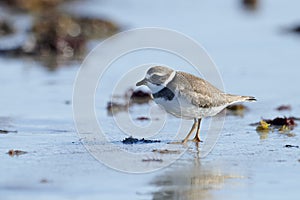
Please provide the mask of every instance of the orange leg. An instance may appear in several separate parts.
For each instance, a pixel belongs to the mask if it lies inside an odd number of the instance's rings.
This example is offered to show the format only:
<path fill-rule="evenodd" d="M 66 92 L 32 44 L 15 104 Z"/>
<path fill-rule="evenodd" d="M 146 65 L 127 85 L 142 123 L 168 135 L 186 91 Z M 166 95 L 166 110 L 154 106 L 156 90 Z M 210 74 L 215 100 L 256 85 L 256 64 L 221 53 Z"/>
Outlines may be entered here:
<path fill-rule="evenodd" d="M 197 142 L 201 142 L 200 135 L 200 130 L 201 118 L 199 118 L 197 124 L 198 125 L 197 128 L 196 134 L 193 140 L 191 141 Z"/>
<path fill-rule="evenodd" d="M 194 123 L 191 129 L 185 138 L 182 142 L 183 144 L 187 143 L 188 140 L 190 136 L 193 132 L 197 126 L 199 126 L 198 122 L 200 121 L 195 118 L 194 121 Z"/>

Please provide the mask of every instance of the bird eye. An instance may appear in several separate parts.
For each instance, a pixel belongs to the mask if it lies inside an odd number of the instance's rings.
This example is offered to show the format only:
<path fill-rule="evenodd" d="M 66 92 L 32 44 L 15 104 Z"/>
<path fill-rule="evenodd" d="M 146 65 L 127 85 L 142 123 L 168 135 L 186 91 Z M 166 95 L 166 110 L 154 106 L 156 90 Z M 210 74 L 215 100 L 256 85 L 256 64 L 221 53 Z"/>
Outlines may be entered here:
<path fill-rule="evenodd" d="M 152 74 L 154 75 L 150 75 L 152 76 L 150 77 L 152 80 L 156 80 L 160 78 L 160 76 L 156 74 Z"/>

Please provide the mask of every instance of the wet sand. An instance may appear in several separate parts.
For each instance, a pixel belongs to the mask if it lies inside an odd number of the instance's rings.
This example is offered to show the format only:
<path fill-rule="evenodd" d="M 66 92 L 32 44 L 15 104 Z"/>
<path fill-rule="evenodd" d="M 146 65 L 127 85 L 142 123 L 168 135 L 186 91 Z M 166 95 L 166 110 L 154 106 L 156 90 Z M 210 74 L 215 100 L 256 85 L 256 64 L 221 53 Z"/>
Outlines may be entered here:
<path fill-rule="evenodd" d="M 259 122 L 263 118 L 274 118 L 278 116 L 291 116 L 300 117 L 300 107 L 298 94 L 300 82 L 299 75 L 299 64 L 300 38 L 295 35 L 281 34 L 280 29 L 300 19 L 297 11 L 298 1 L 284 2 L 261 1 L 256 11 L 244 11 L 236 1 L 224 2 L 214 1 L 191 4 L 175 3 L 168 1 L 154 3 L 169 8 L 175 19 L 165 18 L 165 8 L 154 7 L 152 3 L 144 4 L 131 1 L 126 2 L 112 1 L 102 5 L 91 3 L 73 8 L 96 14 L 101 13 L 130 28 L 145 26 L 161 26 L 181 31 L 202 43 L 218 66 L 227 92 L 256 96 L 258 103 L 244 104 L 250 109 L 241 116 L 228 115 L 216 146 L 209 155 L 201 159 L 201 146 L 190 143 L 187 151 L 172 165 L 154 172 L 142 174 L 132 174 L 120 172 L 110 168 L 92 157 L 82 144 L 74 126 L 72 108 L 72 97 L 73 85 L 79 65 L 58 68 L 56 71 L 50 71 L 34 61 L 0 57 L 1 72 L 0 77 L 1 92 L 0 115 L 0 129 L 12 131 L 5 134 L 0 134 L 0 199 L 151 199 L 298 199 L 299 194 L 298 185 L 300 165 L 300 148 L 285 145 L 300 146 L 299 126 L 294 127 L 290 134 L 281 133 L 276 130 L 268 133 L 259 133 L 251 123 Z M 169 116 L 167 125 L 160 134 L 151 139 L 161 140 L 161 143 L 125 145 L 121 142 L 126 136 L 115 125 L 112 117 L 107 115 L 106 106 L 110 98 L 111 87 L 97 92 L 96 101 L 97 119 L 108 126 L 102 127 L 109 132 L 108 138 L 118 145 L 131 151 L 150 151 L 162 148 L 176 131 L 177 119 Z M 106 74 L 103 80 L 114 82 L 128 69 L 143 60 L 140 55 L 144 55 L 145 62 L 158 62 L 166 59 L 170 65 L 185 69 L 179 59 L 149 52 L 142 52 L 135 56 L 115 62 L 111 69 L 114 75 Z M 143 116 L 147 109 L 142 106 L 135 106 L 132 111 L 135 116 Z M 26 151 L 26 154 L 11 156 L 7 153 L 10 149 Z M 292 110 L 282 111 L 275 110 L 281 104 L 288 104 L 292 106 Z M 204 138 L 207 130 L 209 119 L 205 119 L 201 131 Z M 157 154 L 156 159 L 166 158 L 175 154 Z M 149 165 L 160 165 L 160 162 L 149 162 Z M 123 159 L 115 157 L 112 151 L 110 159 Z M 187 67 L 186 71 L 194 72 L 191 67 Z M 149 14 L 141 18 L 141 13 Z M 184 10 L 180 16 L 178 10 Z M 148 121 L 140 121 L 142 125 Z M 121 62 L 123 68 L 118 67 Z"/>

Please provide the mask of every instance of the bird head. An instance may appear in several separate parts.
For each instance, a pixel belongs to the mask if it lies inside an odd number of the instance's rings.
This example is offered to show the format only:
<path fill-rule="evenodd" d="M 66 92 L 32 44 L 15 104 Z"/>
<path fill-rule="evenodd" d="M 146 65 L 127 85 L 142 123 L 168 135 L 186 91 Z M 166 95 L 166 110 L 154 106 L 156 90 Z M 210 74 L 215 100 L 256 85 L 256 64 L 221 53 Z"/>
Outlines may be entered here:
<path fill-rule="evenodd" d="M 174 70 L 166 67 L 160 66 L 156 66 L 149 68 L 144 79 L 136 83 L 136 86 L 140 86 L 144 85 L 146 86 L 154 93 L 160 90 L 166 86 L 174 77 L 176 73 Z"/>

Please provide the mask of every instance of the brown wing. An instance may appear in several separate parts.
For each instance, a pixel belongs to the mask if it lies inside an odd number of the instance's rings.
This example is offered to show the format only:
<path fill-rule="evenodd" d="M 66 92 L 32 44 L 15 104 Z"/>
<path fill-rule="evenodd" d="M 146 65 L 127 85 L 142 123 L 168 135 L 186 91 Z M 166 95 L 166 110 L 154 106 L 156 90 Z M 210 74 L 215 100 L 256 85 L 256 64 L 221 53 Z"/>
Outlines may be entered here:
<path fill-rule="evenodd" d="M 220 106 L 226 104 L 227 102 L 226 94 L 212 85 L 208 82 L 202 79 L 191 74 L 190 74 L 183 72 L 177 72 L 175 77 L 174 78 L 167 86 L 171 89 L 175 89 L 175 88 L 179 91 L 178 94 L 179 95 L 185 98 L 193 104 L 202 107 L 206 108 L 207 107 Z"/>

